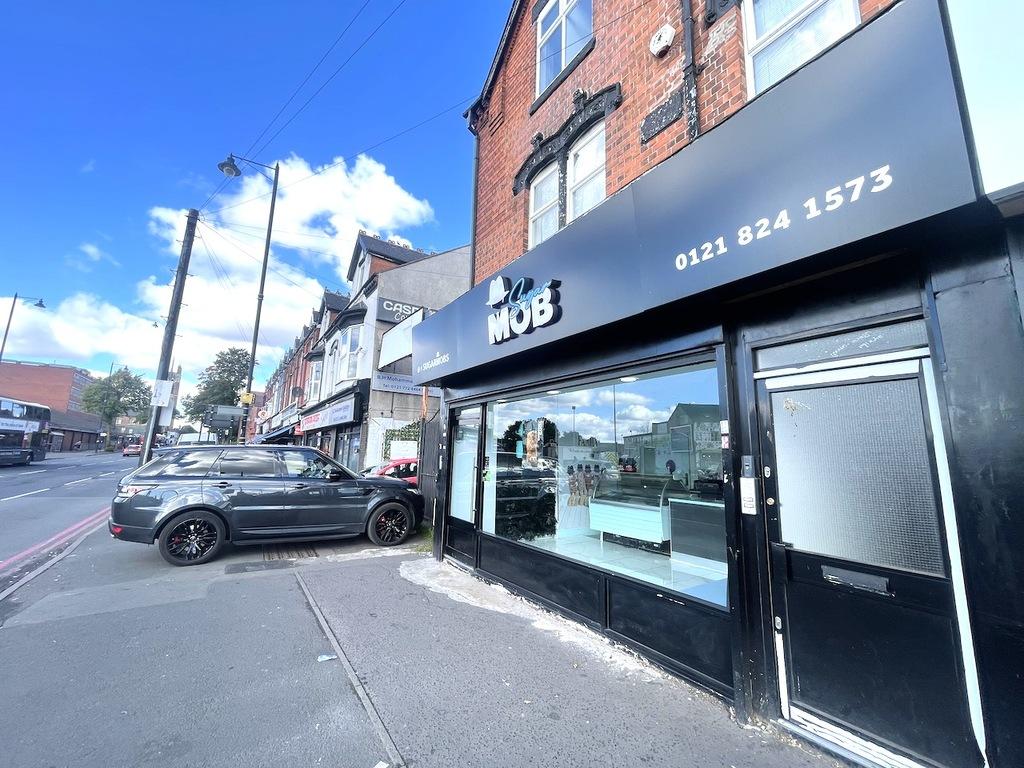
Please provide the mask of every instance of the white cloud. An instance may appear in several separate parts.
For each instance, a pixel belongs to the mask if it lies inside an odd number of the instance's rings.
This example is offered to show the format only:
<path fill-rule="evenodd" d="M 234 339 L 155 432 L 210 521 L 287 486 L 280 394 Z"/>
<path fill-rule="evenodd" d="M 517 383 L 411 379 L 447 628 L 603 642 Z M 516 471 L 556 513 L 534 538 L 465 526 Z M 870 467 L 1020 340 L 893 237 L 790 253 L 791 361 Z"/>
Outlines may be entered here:
<path fill-rule="evenodd" d="M 392 238 L 398 229 L 418 226 L 433 219 L 431 206 L 402 188 L 378 161 L 360 155 L 351 165 L 341 161 L 316 177 L 294 184 L 315 171 L 304 159 L 293 156 L 281 162 L 281 181 L 261 322 L 256 387 L 261 385 L 318 307 L 324 286 L 284 259 L 287 254 L 330 267 L 341 278 L 329 287 L 342 283 L 358 230 L 377 230 Z M 197 227 L 174 350 L 175 363 L 183 366 L 184 391 L 191 389 L 199 372 L 212 362 L 215 353 L 231 346 L 250 347 L 269 200 L 270 183 L 259 174 L 248 172 L 210 205 L 224 209 L 211 215 Z M 10 355 L 84 363 L 95 355 L 109 354 L 134 370 L 152 375 L 157 362 L 174 279 L 171 272 L 184 235 L 186 211 L 157 206 L 149 211 L 148 229 L 162 244 L 168 260 L 154 265 L 152 274 L 137 284 L 134 302 L 115 305 L 90 292 L 78 292 L 46 311 L 21 311 L 12 326 L 7 348 Z M 69 262 L 87 270 L 105 261 L 117 262 L 94 243 L 83 243 Z"/>
<path fill-rule="evenodd" d="M 112 256 L 93 243 L 86 242 L 79 245 L 78 250 L 65 256 L 65 265 L 83 272 L 91 272 L 95 266 L 101 262 L 106 262 L 116 267 L 120 266 L 119 262 Z"/>
<path fill-rule="evenodd" d="M 96 167 L 96 159 L 90 159 L 80 167 L 80 173 L 86 174 L 90 173 L 94 171 Z"/>
<path fill-rule="evenodd" d="M 345 280 L 355 238 L 360 230 L 378 232 L 405 245 L 411 245 L 411 241 L 397 234 L 398 230 L 421 225 L 433 220 L 433 211 L 428 201 L 419 199 L 401 187 L 381 163 L 365 155 L 359 155 L 352 164 L 338 157 L 326 164 L 315 167 L 294 155 L 281 162 L 280 183 L 274 223 L 274 243 L 292 249 L 314 262 L 330 264 L 341 280 Z M 271 182 L 260 173 L 247 172 L 229 188 L 233 194 L 220 196 L 211 206 L 210 223 L 228 232 L 234 238 L 261 247 L 266 228 Z"/>

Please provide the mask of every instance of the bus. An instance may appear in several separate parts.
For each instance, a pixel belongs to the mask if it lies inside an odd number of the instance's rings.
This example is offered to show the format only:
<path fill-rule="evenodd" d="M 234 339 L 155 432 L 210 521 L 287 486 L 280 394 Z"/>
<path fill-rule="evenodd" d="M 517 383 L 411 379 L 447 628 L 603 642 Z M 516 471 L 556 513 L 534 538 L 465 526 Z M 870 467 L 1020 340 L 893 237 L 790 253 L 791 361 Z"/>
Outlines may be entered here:
<path fill-rule="evenodd" d="M 26 465 L 45 458 L 51 415 L 49 407 L 0 395 L 0 465 L 21 464 Z"/>

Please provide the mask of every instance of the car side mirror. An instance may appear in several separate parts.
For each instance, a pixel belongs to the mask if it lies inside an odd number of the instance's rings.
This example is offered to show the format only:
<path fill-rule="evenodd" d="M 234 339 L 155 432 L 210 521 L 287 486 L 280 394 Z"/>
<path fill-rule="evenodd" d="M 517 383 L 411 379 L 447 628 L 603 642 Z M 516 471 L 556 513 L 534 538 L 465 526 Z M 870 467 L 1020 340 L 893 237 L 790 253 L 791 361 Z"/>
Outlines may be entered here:
<path fill-rule="evenodd" d="M 343 473 L 339 470 L 336 469 L 328 471 L 327 480 L 331 482 L 337 482 L 343 479 Z"/>

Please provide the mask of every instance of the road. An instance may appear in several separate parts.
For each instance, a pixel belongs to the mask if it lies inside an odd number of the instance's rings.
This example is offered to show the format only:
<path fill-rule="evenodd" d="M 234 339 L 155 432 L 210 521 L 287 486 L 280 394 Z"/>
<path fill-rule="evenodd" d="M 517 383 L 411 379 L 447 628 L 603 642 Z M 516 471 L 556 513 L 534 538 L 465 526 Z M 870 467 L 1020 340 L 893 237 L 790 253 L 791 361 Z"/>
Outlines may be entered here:
<path fill-rule="evenodd" d="M 601 768 L 624 765 L 699 765 L 706 768 L 836 768 L 834 763 L 763 728 L 739 729 L 722 702 L 642 663 L 581 626 L 556 618 L 451 566 L 431 561 L 427 536 L 390 549 L 376 548 L 365 538 L 310 544 L 225 547 L 221 557 L 193 568 L 172 568 L 153 547 L 115 540 L 101 527 L 116 482 L 135 462 L 103 455 L 96 457 L 63 457 L 32 468 L 0 470 L 0 550 L 8 563 L 0 581 L 0 768 L 141 768 L 332 766 L 339 768 L 448 768 L 452 766 Z"/>
<path fill-rule="evenodd" d="M 88 530 L 103 517 L 102 512 L 108 507 L 120 478 L 137 465 L 137 458 L 124 458 L 119 454 L 72 453 L 52 456 L 28 466 L 0 466 L 0 592 L 15 573 L 25 572 L 29 567 L 48 557 Z"/>

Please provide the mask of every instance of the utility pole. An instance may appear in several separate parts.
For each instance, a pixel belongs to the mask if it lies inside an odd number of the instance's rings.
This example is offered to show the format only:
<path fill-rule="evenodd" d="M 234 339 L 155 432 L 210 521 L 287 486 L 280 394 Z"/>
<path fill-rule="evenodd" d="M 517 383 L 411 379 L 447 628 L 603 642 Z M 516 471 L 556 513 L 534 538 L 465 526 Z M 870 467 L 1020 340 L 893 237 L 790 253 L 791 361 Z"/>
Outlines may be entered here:
<path fill-rule="evenodd" d="M 271 245 L 272 232 L 279 178 L 279 163 L 275 163 L 272 192 L 258 295 L 250 358 L 250 362 L 246 387 L 244 395 L 243 412 L 237 439 L 238 444 L 245 444 L 249 420 L 253 402 L 252 385 L 253 381 L 262 306 L 266 276 Z"/>
<path fill-rule="evenodd" d="M 156 377 L 157 382 L 167 380 L 169 375 L 174 342 L 183 295 L 199 213 L 197 209 L 190 209 L 187 216 L 187 222 L 171 298 Z M 149 461 L 161 410 L 160 406 L 153 404 L 139 461 L 140 466 Z"/>

